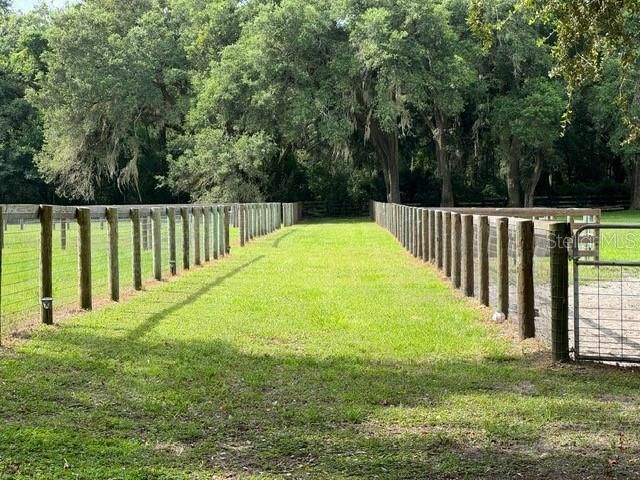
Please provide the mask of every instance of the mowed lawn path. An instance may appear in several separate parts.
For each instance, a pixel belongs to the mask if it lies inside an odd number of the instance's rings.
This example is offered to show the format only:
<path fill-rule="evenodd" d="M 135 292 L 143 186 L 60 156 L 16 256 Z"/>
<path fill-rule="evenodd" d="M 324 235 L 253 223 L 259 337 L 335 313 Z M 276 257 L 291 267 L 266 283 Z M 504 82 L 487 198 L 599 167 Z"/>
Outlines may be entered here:
<path fill-rule="evenodd" d="M 387 232 L 368 222 L 337 221 L 297 225 L 233 250 L 231 257 L 149 290 L 120 305 L 67 320 L 62 326 L 40 329 L 30 340 L 0 354 L 0 478 L 86 479 L 339 478 L 423 479 L 442 478 L 636 478 L 640 473 L 640 380 L 636 372 L 589 366 L 552 366 L 501 334 L 508 328 L 489 324 L 487 314 L 452 291 L 433 269 L 410 258 Z"/>

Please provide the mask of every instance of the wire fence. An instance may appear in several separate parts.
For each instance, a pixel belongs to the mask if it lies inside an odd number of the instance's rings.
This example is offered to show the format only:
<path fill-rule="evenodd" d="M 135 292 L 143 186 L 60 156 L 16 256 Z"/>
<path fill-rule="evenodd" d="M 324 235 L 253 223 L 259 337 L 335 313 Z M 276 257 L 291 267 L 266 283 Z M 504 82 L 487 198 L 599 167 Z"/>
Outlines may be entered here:
<path fill-rule="evenodd" d="M 253 239 L 300 221 L 302 208 L 300 203 L 245 204 L 63 207 L 65 206 L 9 205 L 0 206 L 0 344 L 13 337 L 19 337 L 40 322 L 48 323 L 79 311 L 92 309 L 111 301 L 119 301 L 122 294 L 141 289 L 150 284 L 183 273 L 188 269 L 220 259 L 230 254 L 232 246 L 244 246 Z"/>
<path fill-rule="evenodd" d="M 433 263 L 467 296 L 475 298 L 495 310 L 494 320 L 511 320 L 517 324 L 521 338 L 540 338 L 551 346 L 554 358 L 562 361 L 569 358 L 568 309 L 569 301 L 568 278 L 568 241 L 574 224 L 581 222 L 566 219 L 566 210 L 555 212 L 549 209 L 543 211 L 508 209 L 493 211 L 486 209 L 427 209 L 394 204 L 371 202 L 370 211 L 373 220 L 391 232 L 410 253 Z M 570 209 L 574 217 L 593 216 L 593 210 Z M 538 220 L 541 215 L 546 218 L 565 217 L 563 221 Z M 592 248 L 587 253 L 596 259 L 600 252 Z M 489 215 L 489 213 L 508 213 L 509 216 Z M 590 246 L 598 246 L 598 242 L 592 242 Z M 426 229 L 421 226 L 426 218 Z"/>

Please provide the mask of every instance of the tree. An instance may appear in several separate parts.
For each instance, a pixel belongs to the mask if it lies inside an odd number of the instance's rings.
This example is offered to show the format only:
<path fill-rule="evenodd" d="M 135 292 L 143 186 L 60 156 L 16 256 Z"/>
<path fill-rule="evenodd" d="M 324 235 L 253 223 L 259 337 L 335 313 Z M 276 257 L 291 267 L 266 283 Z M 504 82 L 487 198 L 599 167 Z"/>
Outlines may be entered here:
<path fill-rule="evenodd" d="M 604 138 L 611 151 L 622 158 L 627 169 L 630 182 L 631 199 L 630 206 L 634 209 L 640 209 L 640 143 L 637 138 L 630 138 L 633 127 L 626 118 L 625 112 L 636 118 L 640 115 L 640 109 L 637 86 L 640 81 L 640 64 L 636 63 L 632 66 L 623 67 L 621 59 L 612 57 L 604 66 L 600 80 L 591 86 L 589 98 L 590 102 L 589 109 L 599 134 Z M 620 109 L 620 102 L 625 102 L 625 107 Z"/>
<path fill-rule="evenodd" d="M 33 161 L 42 144 L 42 122 L 39 114 L 26 97 L 26 91 L 34 86 L 37 77 L 43 73 L 43 68 L 40 58 L 46 47 L 46 42 L 42 36 L 42 29 L 45 22 L 46 11 L 40 11 L 26 15 L 9 13 L 6 2 L 0 5 L 0 198 L 6 203 L 29 202 L 49 196 L 49 192 L 39 175 Z"/>
<path fill-rule="evenodd" d="M 171 160 L 170 182 L 177 169 L 183 175 L 198 176 L 196 171 L 183 171 L 181 155 L 190 157 L 189 164 L 206 165 L 213 177 L 221 178 L 231 171 L 244 171 L 236 183 L 226 182 L 227 187 L 235 186 L 234 190 L 218 191 L 219 199 L 233 199 L 254 191 L 255 199 L 264 198 L 270 184 L 279 180 L 270 178 L 268 172 L 282 171 L 280 165 L 294 161 L 300 151 L 318 152 L 322 145 L 345 145 L 352 130 L 346 116 L 336 112 L 336 105 L 344 105 L 339 112 L 349 111 L 345 102 L 349 63 L 341 61 L 341 54 L 335 50 L 344 45 L 333 21 L 326 14 L 329 2 L 306 3 L 296 0 L 289 0 L 281 4 L 237 2 L 235 17 L 247 17 L 237 41 L 226 46 L 212 59 L 210 68 L 200 83 L 198 94 L 188 118 L 188 130 L 183 142 L 177 142 Z M 267 148 L 249 151 L 233 145 L 258 138 Z M 207 142 L 202 142 L 203 132 L 213 133 L 212 141 L 220 141 L 221 145 L 202 148 Z M 209 148 L 229 153 L 215 159 L 210 158 Z M 206 30 L 216 28 L 207 22 Z M 212 36 L 204 31 L 202 37 Z M 252 158 L 242 158 L 245 153 Z"/>
<path fill-rule="evenodd" d="M 391 0 L 372 3 L 286 0 L 278 4 L 268 2 L 252 6 L 252 15 L 243 25 L 237 41 L 226 46 L 213 62 L 190 115 L 192 132 L 196 135 L 200 129 L 223 129 L 224 144 L 234 137 L 260 135 L 278 146 L 278 153 L 263 159 L 262 166 L 271 165 L 315 151 L 330 151 L 332 162 L 351 155 L 360 139 L 372 146 L 386 185 L 387 201 L 400 202 L 399 174 L 400 166 L 399 144 L 417 121 L 429 124 L 436 143 L 443 184 L 443 203 L 452 204 L 453 198 L 446 140 L 450 127 L 450 119 L 459 113 L 464 105 L 462 92 L 473 76 L 461 55 L 456 33 L 449 23 L 449 13 L 445 5 L 407 0 Z M 240 10 L 249 8 L 250 4 L 237 4 Z M 207 156 L 207 152 L 197 152 L 191 154 Z"/>
<path fill-rule="evenodd" d="M 554 156 L 554 144 L 561 134 L 561 118 L 565 105 L 562 82 L 548 78 L 551 67 L 551 58 L 548 45 L 537 45 L 537 40 L 544 32 L 540 23 L 533 22 L 524 12 L 514 10 L 515 1 L 508 0 L 495 3 L 483 12 L 498 25 L 492 33 L 492 42 L 485 52 L 481 68 L 482 74 L 487 80 L 487 97 L 490 113 L 491 132 L 495 140 L 495 153 L 502 165 L 506 180 L 509 205 L 514 207 L 533 206 L 534 193 L 544 168 L 549 167 Z"/>
<path fill-rule="evenodd" d="M 67 197 L 91 199 L 102 182 L 116 182 L 120 188 L 134 187 L 141 197 L 140 184 L 165 172 L 166 142 L 173 131 L 180 131 L 188 101 L 189 77 L 185 70 L 185 53 L 179 42 L 180 26 L 173 16 L 171 7 L 162 0 L 88 0 L 55 14 L 47 35 L 50 51 L 45 57 L 48 73 L 35 99 L 44 116 L 46 130 L 44 150 L 38 156 L 39 169 L 48 181 L 56 184 L 58 193 Z M 139 168 L 141 161 L 146 161 L 144 170 Z M 146 200 L 154 197 L 147 191 Z"/>
<path fill-rule="evenodd" d="M 357 15 L 351 37 L 356 51 L 356 56 L 364 66 L 363 77 L 376 79 L 371 86 L 371 93 L 363 97 L 370 100 L 367 115 L 378 120 L 381 128 L 372 124 L 371 129 L 374 134 L 378 128 L 394 138 L 383 144 L 397 156 L 398 132 L 408 132 L 414 122 L 421 121 L 427 125 L 435 142 L 439 174 L 442 180 L 441 201 L 442 206 L 452 206 L 454 201 L 451 168 L 448 152 L 448 141 L 454 118 L 464 109 L 464 93 L 473 80 L 472 70 L 463 54 L 463 44 L 451 21 L 451 4 L 408 0 L 386 2 L 381 5 L 365 8 Z M 378 155 L 387 158 L 393 159 L 393 155 Z"/>

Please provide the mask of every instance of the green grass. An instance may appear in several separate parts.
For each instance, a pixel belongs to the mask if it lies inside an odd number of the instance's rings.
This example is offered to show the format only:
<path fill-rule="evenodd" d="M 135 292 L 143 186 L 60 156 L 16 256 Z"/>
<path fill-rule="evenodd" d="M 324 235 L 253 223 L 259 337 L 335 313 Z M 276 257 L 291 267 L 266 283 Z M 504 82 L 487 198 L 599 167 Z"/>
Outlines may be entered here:
<path fill-rule="evenodd" d="M 634 478 L 640 475 L 640 380 L 636 372 L 584 366 L 553 367 L 521 349 L 481 319 L 488 315 L 455 294 L 433 269 L 412 260 L 388 234 L 371 223 L 335 222 L 297 225 L 233 251 L 233 256 L 140 294 L 125 303 L 67 320 L 63 326 L 39 329 L 32 338 L 0 356 L 0 478 L 180 479 L 369 478 L 399 479 L 418 478 Z"/>
<path fill-rule="evenodd" d="M 4 234 L 4 240 L 2 270 L 2 292 L 0 310 L 1 314 L 0 321 L 2 334 L 7 335 L 38 318 L 40 306 L 39 281 L 40 224 L 31 222 L 24 225 L 22 229 L 17 225 L 9 225 Z M 78 308 L 78 295 L 77 244 L 78 227 L 73 223 L 67 231 L 66 249 L 61 247 L 61 229 L 58 223 L 53 236 L 53 298 L 57 315 L 63 315 Z M 106 224 L 94 219 L 92 223 L 92 286 L 94 302 L 99 303 L 109 298 L 108 269 L 108 230 Z M 121 292 L 125 294 L 133 289 L 131 234 L 132 229 L 130 221 L 123 220 L 119 221 L 119 255 Z M 142 249 L 142 270 L 143 280 L 150 282 L 153 278 L 153 256 L 149 239 L 149 248 Z M 169 262 L 168 229 L 166 222 L 163 228 L 162 268 L 167 277 L 170 271 Z M 178 222 L 176 239 L 178 254 L 178 271 L 182 270 L 182 226 Z M 231 243 L 237 243 L 237 229 L 231 229 Z M 201 246 L 201 254 L 204 261 L 204 246 Z M 193 262 L 193 243 L 191 249 L 191 262 Z"/>
<path fill-rule="evenodd" d="M 601 259 L 606 260 L 629 261 L 640 261 L 640 229 L 618 229 L 614 230 L 601 230 Z M 601 223 L 637 224 L 640 225 L 640 211 L 636 210 L 626 210 L 628 211 L 605 212 L 602 216 Z"/>

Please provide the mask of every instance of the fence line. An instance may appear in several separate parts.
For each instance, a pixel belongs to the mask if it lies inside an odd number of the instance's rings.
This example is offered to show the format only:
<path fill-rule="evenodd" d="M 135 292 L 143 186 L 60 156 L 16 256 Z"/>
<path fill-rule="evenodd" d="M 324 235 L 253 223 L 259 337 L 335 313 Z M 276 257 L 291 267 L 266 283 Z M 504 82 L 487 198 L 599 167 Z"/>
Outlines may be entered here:
<path fill-rule="evenodd" d="M 390 232 L 409 253 L 425 262 L 430 262 L 451 279 L 452 285 L 468 297 L 475 297 L 481 304 L 495 308 L 494 318 L 516 320 L 521 339 L 539 337 L 550 343 L 554 360 L 569 360 L 568 311 L 569 300 L 568 281 L 568 252 L 573 223 L 565 218 L 569 215 L 575 219 L 581 217 L 594 218 L 594 211 L 583 209 L 559 210 L 547 209 L 540 215 L 550 219 L 564 217 L 565 221 L 534 220 L 530 211 L 509 209 L 439 209 L 414 207 L 389 203 L 371 202 L 371 216 L 376 223 Z"/>
<path fill-rule="evenodd" d="M 124 290 L 142 290 L 145 281 L 159 281 L 199 265 L 225 257 L 231 253 L 231 229 L 236 218 L 242 247 L 259 237 L 301 221 L 301 203 L 256 203 L 244 204 L 151 205 L 75 207 L 44 205 L 0 205 L 0 345 L 3 334 L 39 317 L 42 323 L 52 324 L 57 316 L 94 308 L 98 300 L 118 302 Z"/>

